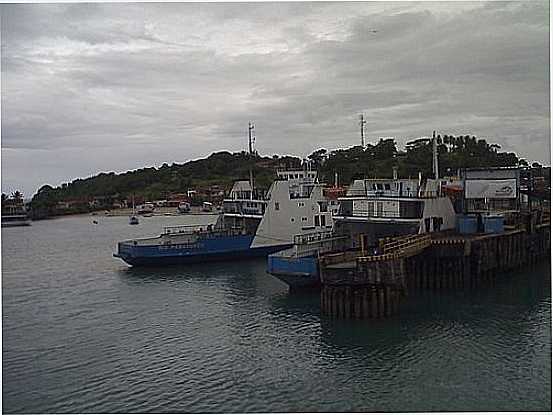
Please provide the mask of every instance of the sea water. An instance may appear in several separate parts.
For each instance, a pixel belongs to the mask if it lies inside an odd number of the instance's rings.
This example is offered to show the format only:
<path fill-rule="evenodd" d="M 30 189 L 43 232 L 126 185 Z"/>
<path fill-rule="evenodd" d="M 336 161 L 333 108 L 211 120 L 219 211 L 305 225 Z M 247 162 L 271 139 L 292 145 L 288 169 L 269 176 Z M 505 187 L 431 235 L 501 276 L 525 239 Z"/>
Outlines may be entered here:
<path fill-rule="evenodd" d="M 112 256 L 118 240 L 159 234 L 163 225 L 213 223 L 215 216 L 143 217 L 139 226 L 128 226 L 128 218 L 83 215 L 35 222 L 29 227 L 2 229 L 3 412 L 8 413 L 35 412 L 206 412 L 491 411 L 551 411 L 551 297 L 549 264 L 499 276 L 495 286 L 473 292 L 409 296 L 398 317 L 379 321 L 338 321 L 320 317 L 318 293 L 289 294 L 287 286 L 266 273 L 266 259 L 157 268 L 132 268 Z"/>

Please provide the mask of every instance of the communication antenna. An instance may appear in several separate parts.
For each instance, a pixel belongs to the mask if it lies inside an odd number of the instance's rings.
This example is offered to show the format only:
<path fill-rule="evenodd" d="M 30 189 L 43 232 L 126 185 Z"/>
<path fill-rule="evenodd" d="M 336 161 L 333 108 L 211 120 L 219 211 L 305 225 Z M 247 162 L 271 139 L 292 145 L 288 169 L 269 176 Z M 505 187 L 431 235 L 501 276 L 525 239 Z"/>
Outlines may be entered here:
<path fill-rule="evenodd" d="M 248 140 L 249 150 L 249 154 L 253 154 L 253 145 L 255 141 L 255 139 L 254 132 L 255 134 L 254 128 L 255 128 L 253 123 L 249 121 L 248 126 Z"/>
<path fill-rule="evenodd" d="M 364 149 L 365 145 L 365 127 L 366 121 L 364 118 L 364 114 L 361 114 L 360 116 L 360 120 L 359 125 L 360 123 L 361 142 L 361 145 Z"/>
<path fill-rule="evenodd" d="M 433 134 L 432 142 L 433 160 L 433 169 L 435 181 L 439 179 L 438 154 L 437 147 L 436 131 L 434 131 Z"/>

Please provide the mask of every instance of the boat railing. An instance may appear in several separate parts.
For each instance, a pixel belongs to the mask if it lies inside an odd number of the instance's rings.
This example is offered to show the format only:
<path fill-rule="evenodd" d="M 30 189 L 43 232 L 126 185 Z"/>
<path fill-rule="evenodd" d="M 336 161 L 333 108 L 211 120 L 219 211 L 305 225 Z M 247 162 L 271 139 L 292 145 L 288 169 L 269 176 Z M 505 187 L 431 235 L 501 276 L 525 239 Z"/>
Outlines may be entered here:
<path fill-rule="evenodd" d="M 366 191 L 363 189 L 351 189 L 346 193 L 345 198 L 358 197 L 378 198 L 379 197 L 387 199 L 407 198 L 414 199 L 422 199 L 437 198 L 443 196 L 442 192 L 433 190 L 411 190 L 407 191 L 385 190 L 371 190 L 367 189 Z"/>
<path fill-rule="evenodd" d="M 222 229 L 220 228 L 215 228 L 212 224 L 206 225 L 187 225 L 167 226 L 163 228 L 164 230 L 162 235 L 173 235 L 192 234 L 206 236 L 229 236 L 244 235 L 247 233 L 244 227 L 234 227 Z"/>
<path fill-rule="evenodd" d="M 348 248 L 350 244 L 350 237 L 343 235 L 335 235 L 330 231 L 325 232 L 314 232 L 307 234 L 303 234 L 295 235 L 294 240 L 294 245 L 290 248 L 280 251 L 273 255 L 281 257 L 295 258 L 309 256 L 318 256 L 332 252 L 342 251 Z"/>
<path fill-rule="evenodd" d="M 294 244 L 304 244 L 312 242 L 321 241 L 321 240 L 329 238 L 333 236 L 333 231 L 316 231 L 318 232 L 313 232 L 294 235 Z"/>
<path fill-rule="evenodd" d="M 336 216 L 349 216 L 353 217 L 374 218 L 380 218 L 403 219 L 413 219 L 411 220 L 421 219 L 422 213 L 418 214 L 409 214 L 398 212 L 397 210 L 373 209 L 374 210 L 366 209 L 349 209 L 344 206 L 338 212 Z"/>
<path fill-rule="evenodd" d="M 346 192 L 345 197 L 372 197 L 395 198 L 418 198 L 421 193 L 417 190 L 389 190 L 357 189 L 351 189 Z"/>

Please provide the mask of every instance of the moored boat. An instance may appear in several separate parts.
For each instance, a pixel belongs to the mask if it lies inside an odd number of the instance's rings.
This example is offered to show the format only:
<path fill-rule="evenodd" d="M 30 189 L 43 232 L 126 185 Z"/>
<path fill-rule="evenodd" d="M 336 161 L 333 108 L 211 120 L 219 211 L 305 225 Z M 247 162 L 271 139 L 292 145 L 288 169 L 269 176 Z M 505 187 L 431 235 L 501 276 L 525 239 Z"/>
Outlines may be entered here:
<path fill-rule="evenodd" d="M 247 257 L 264 256 L 291 247 L 294 242 L 294 235 L 332 229 L 331 213 L 328 208 L 327 200 L 322 191 L 322 185 L 317 182 L 315 172 L 305 170 L 277 172 L 277 177 L 266 194 L 255 189 L 250 181 L 239 181 L 235 183 L 228 197 L 223 202 L 223 212 L 219 215 L 216 224 L 208 226 L 185 226 L 165 228 L 161 236 L 119 242 L 115 255 L 131 265 L 156 265 L 224 260 Z"/>
<path fill-rule="evenodd" d="M 17 195 L 13 197 L 2 201 L 2 205 L 1 224 L 2 227 L 8 227 L 27 226 L 31 225 L 31 221 L 26 212 L 23 202 L 22 195 L 17 191 Z"/>
<path fill-rule="evenodd" d="M 334 238 L 345 237 L 346 245 L 341 247 L 341 251 L 354 250 L 368 252 L 377 250 L 379 239 L 389 237 L 437 232 L 456 228 L 456 214 L 451 198 L 443 194 L 442 186 L 448 184 L 448 180 L 439 179 L 438 172 L 437 157 L 433 157 L 435 178 L 423 180 L 421 176 L 417 179 L 397 177 L 397 171 L 394 167 L 393 178 L 355 179 L 344 196 L 337 197 L 339 204 L 338 212 L 333 215 L 334 233 L 320 239 L 310 252 L 304 240 L 297 240 L 291 250 L 272 255 L 268 259 L 268 272 L 285 282 L 292 288 L 302 287 L 306 284 L 317 285 L 319 281 L 318 259 L 319 255 L 332 253 L 332 249 L 326 248 Z M 305 249 L 309 253 L 301 253 Z"/>
<path fill-rule="evenodd" d="M 129 224 L 132 225 L 137 225 L 139 224 L 139 220 L 137 216 L 136 215 L 135 208 L 134 197 L 133 195 L 132 202 L 132 214 L 129 218 Z"/>

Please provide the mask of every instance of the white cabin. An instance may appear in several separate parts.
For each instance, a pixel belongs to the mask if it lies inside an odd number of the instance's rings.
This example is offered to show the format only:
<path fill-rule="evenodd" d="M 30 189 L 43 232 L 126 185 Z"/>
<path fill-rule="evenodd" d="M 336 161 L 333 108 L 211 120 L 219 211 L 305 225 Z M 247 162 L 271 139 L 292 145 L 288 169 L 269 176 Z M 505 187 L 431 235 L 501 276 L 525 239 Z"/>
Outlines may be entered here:
<path fill-rule="evenodd" d="M 251 247 L 258 247 L 272 245 L 280 243 L 293 243 L 295 235 L 333 230 L 332 212 L 329 203 L 329 199 L 322 194 L 324 185 L 317 182 L 317 175 L 315 171 L 303 170 L 301 171 L 284 171 L 278 172 L 278 179 L 271 186 L 268 192 L 268 202 L 265 214 L 260 223 Z"/>

